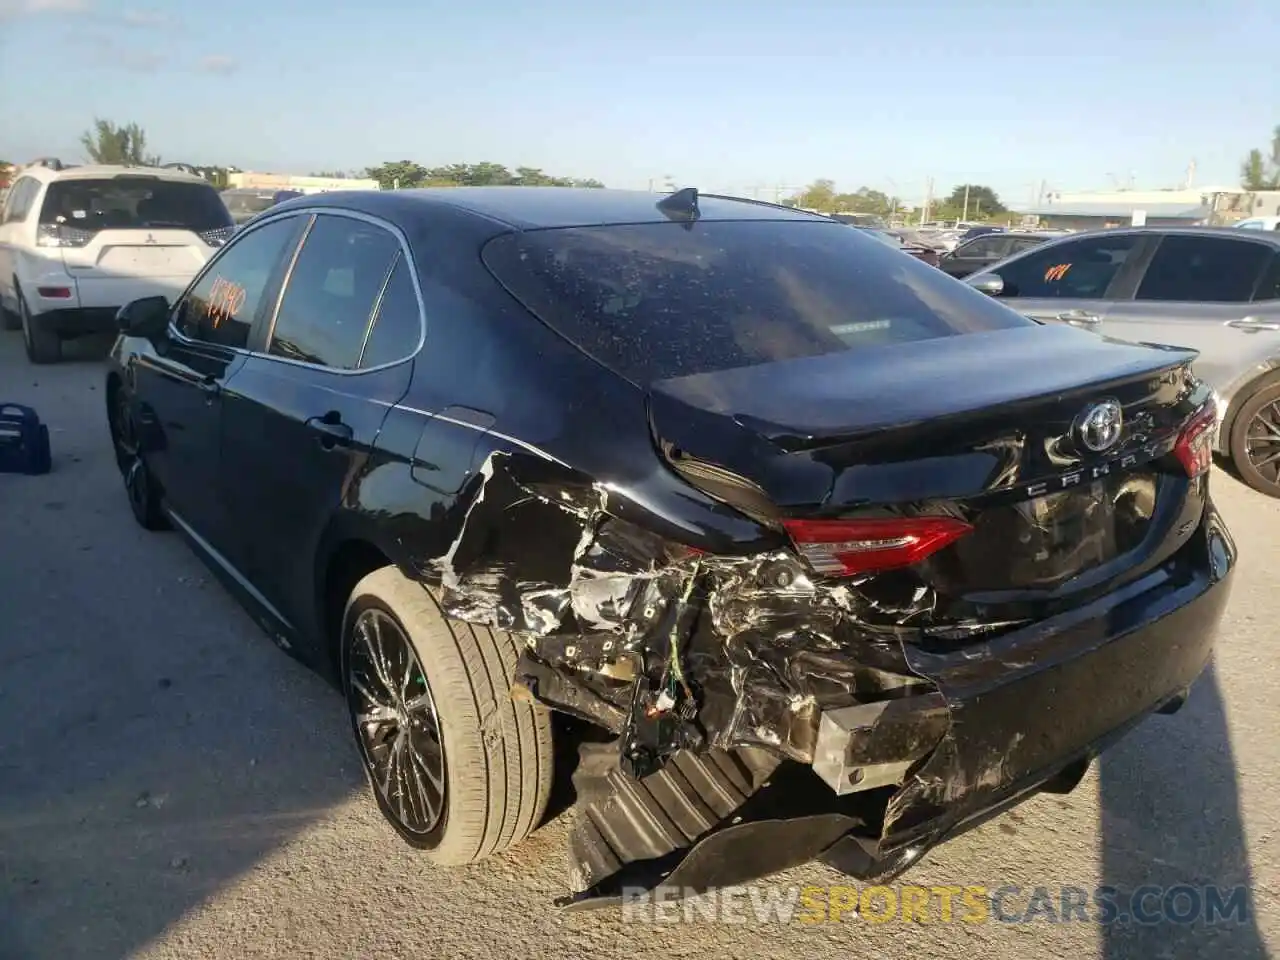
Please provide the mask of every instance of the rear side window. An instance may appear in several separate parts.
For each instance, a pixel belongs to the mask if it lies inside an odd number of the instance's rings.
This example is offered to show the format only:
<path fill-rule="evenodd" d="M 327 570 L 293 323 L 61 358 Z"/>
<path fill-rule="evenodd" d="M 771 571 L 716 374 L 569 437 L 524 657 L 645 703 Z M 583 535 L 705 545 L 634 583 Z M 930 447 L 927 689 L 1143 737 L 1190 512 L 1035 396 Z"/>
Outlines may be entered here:
<path fill-rule="evenodd" d="M 500 282 L 538 318 L 606 366 L 637 383 L 844 351 L 1032 324 L 984 295 L 957 284 L 942 272 L 853 229 L 836 224 L 800 221 L 703 221 L 539 230 L 502 235 L 485 246 L 482 259 Z"/>
<path fill-rule="evenodd" d="M 963 244 L 955 252 L 955 257 L 963 259 L 973 258 L 984 259 L 997 256 L 1001 250 L 1007 247 L 1008 241 L 1001 237 L 984 235 Z"/>
<path fill-rule="evenodd" d="M 1253 298 L 1254 302 L 1280 300 L 1280 252 L 1274 252 L 1271 257 L 1270 262 L 1255 291 Z"/>
<path fill-rule="evenodd" d="M 1136 299 L 1146 301 L 1220 302 L 1249 302 L 1260 275 L 1272 251 L 1262 243 L 1195 236 L 1165 236 L 1157 249 L 1136 294 Z"/>
<path fill-rule="evenodd" d="M 364 221 L 340 216 L 320 215 L 307 235 L 287 283 L 274 326 L 269 351 L 273 355 L 333 368 L 350 370 L 357 369 L 373 314 L 400 249 L 399 240 L 386 229 Z"/>
<path fill-rule="evenodd" d="M 181 229 L 201 234 L 222 230 L 232 225 L 232 221 L 216 190 L 209 184 L 167 180 L 145 175 L 122 175 L 117 177 L 98 179 L 66 179 L 50 183 L 40 213 L 40 225 L 94 233 L 106 229 L 133 230 Z"/>
<path fill-rule="evenodd" d="M 303 218 L 289 217 L 269 223 L 238 236 L 217 258 L 194 286 L 180 306 L 176 324 L 180 332 L 188 338 L 233 348 L 244 348 L 268 284 L 296 247 L 295 240 Z"/>
<path fill-rule="evenodd" d="M 1012 246 L 1011 253 L 1019 253 L 1037 246 L 1045 242 L 1043 239 L 1033 238 L 1012 238 L 1011 242 Z"/>
<path fill-rule="evenodd" d="M 401 252 L 397 258 L 389 279 L 379 301 L 374 319 L 359 364 L 360 369 L 367 369 L 407 358 L 416 351 L 422 336 L 421 311 L 415 288 L 410 273 L 410 265 Z"/>
<path fill-rule="evenodd" d="M 4 212 L 4 223 L 21 222 L 26 219 L 34 199 L 39 189 L 39 183 L 31 178 L 20 178 L 11 189 L 6 201 Z"/>
<path fill-rule="evenodd" d="M 1026 255 L 1018 260 L 1000 267 L 998 273 L 1004 283 L 1003 297 L 1044 298 L 1102 298 L 1137 244 L 1139 235 L 1124 235 L 1091 237 L 1059 244 Z"/>

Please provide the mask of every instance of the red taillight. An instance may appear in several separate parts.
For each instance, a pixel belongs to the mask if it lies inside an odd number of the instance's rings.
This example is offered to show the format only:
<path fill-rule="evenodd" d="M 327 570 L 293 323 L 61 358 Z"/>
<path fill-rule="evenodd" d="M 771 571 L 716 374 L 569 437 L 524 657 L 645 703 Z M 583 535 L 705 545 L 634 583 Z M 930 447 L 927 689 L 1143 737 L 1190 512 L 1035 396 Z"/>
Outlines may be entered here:
<path fill-rule="evenodd" d="M 70 288 L 66 287 L 40 286 L 36 288 L 38 295 L 43 298 L 54 299 L 69 299 L 72 295 Z"/>
<path fill-rule="evenodd" d="M 1187 422 L 1180 434 L 1174 449 L 1174 454 L 1182 465 L 1188 477 L 1195 478 L 1206 472 L 1212 464 L 1213 433 L 1217 423 L 1217 411 L 1215 401 L 1211 399 Z"/>
<path fill-rule="evenodd" d="M 971 532 L 971 525 L 950 517 L 828 520 L 784 520 L 783 524 L 802 556 L 817 573 L 845 576 L 913 565 Z"/>

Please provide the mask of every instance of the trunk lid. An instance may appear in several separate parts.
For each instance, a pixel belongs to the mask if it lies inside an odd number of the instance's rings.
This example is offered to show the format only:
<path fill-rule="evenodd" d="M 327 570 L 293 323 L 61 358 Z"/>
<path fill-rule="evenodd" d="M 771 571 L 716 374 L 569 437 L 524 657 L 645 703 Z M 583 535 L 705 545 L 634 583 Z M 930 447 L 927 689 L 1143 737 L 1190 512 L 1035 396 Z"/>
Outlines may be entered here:
<path fill-rule="evenodd" d="M 98 231 L 80 247 L 63 246 L 61 250 L 64 264 L 70 274 L 78 279 L 165 278 L 194 274 L 209 257 L 209 245 L 188 229 L 105 229 Z"/>
<path fill-rule="evenodd" d="M 1033 615 L 1034 605 L 1116 582 L 1167 557 L 1185 540 L 1191 483 L 1172 453 L 1183 426 L 1208 395 L 1190 371 L 1194 351 L 1126 344 L 1063 326 L 1034 326 L 905 343 L 656 382 L 649 391 L 650 419 L 656 443 L 670 464 L 690 483 L 768 523 L 808 519 L 941 516 L 961 519 L 973 529 L 895 578 L 930 590 L 932 611 L 947 620 Z M 1105 437 L 1084 421 L 1089 411 L 1113 402 L 1122 413 L 1118 437 Z"/>

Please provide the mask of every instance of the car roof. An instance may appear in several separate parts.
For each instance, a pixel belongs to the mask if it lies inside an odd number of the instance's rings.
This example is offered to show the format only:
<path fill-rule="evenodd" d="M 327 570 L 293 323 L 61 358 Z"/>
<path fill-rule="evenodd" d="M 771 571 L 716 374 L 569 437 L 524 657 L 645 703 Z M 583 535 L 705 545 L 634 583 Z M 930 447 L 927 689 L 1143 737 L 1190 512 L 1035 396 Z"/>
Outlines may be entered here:
<path fill-rule="evenodd" d="M 300 198 L 289 203 L 310 206 L 338 206 L 386 216 L 390 214 L 410 215 L 415 211 L 446 206 L 518 229 L 529 229 L 667 222 L 671 220 L 657 206 L 667 195 L 641 191 L 594 188 L 495 186 L 426 188 L 395 191 L 342 191 Z M 827 217 L 761 201 L 707 194 L 698 195 L 700 220 L 783 220 L 838 223 Z"/>
<path fill-rule="evenodd" d="M 18 170 L 14 176 L 15 181 L 18 177 L 29 176 L 44 182 L 58 182 L 77 179 L 107 179 L 119 176 L 143 176 L 179 182 L 209 184 L 204 178 L 178 169 L 142 166 L 110 165 L 93 164 L 80 166 L 64 167 L 61 170 L 43 166 L 29 166 Z"/>
<path fill-rule="evenodd" d="M 1280 237 L 1268 232 L 1240 230 L 1225 226 L 1144 226 L 1142 227 L 1125 227 L 1103 228 L 1071 234 L 1061 239 L 1076 239 L 1103 236 L 1128 235 L 1181 235 L 1260 240 L 1280 246 Z"/>

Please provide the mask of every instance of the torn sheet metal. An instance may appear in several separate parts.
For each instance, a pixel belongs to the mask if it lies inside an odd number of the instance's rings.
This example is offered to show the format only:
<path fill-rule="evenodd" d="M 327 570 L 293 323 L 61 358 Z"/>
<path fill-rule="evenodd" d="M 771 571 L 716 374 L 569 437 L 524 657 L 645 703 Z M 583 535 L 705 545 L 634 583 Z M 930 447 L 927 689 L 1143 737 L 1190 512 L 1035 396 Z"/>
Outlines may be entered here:
<path fill-rule="evenodd" d="M 1194 678 L 1208 645 L 1190 644 L 1176 655 L 1111 643 L 1111 656 L 1079 656 L 1102 638 L 1068 632 L 1042 637 L 1022 622 L 941 616 L 933 590 L 908 571 L 835 581 L 813 579 L 797 557 L 786 550 L 740 557 L 707 556 L 671 543 L 615 516 L 609 490 L 562 466 L 527 455 L 497 453 L 480 470 L 481 486 L 448 553 L 436 561 L 448 615 L 519 633 L 527 640 L 516 674 L 516 689 L 615 734 L 616 776 L 638 785 L 680 757 L 757 748 L 811 767 L 832 786 L 825 801 L 857 801 L 860 842 L 869 844 L 873 875 L 911 845 L 934 843 L 973 813 L 1058 772 L 1036 767 L 1044 757 L 1059 761 L 1076 745 L 1091 743 L 1166 677 L 1135 679 L 1159 661 Z M 1142 490 L 1124 490 L 1139 514 L 1146 506 Z M 1071 693 L 1094 701 L 1090 711 L 1073 710 Z M 1042 517 L 1042 535 L 1057 537 L 1052 517 Z M 1095 615 L 1086 604 L 1079 611 L 1082 632 Z M 585 869 L 579 882 L 591 886 L 601 879 Z"/>

